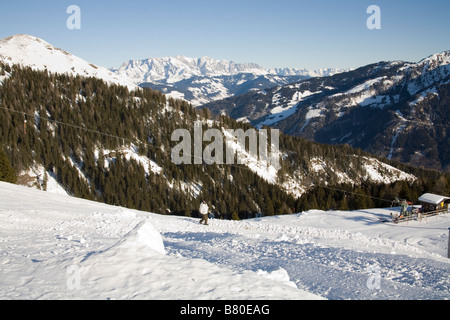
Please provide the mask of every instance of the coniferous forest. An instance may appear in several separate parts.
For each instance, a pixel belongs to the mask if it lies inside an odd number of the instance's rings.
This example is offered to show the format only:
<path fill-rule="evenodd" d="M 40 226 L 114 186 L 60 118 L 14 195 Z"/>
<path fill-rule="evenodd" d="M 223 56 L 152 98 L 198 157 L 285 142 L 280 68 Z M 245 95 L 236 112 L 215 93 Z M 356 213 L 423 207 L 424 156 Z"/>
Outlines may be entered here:
<path fill-rule="evenodd" d="M 265 215 L 286 214 L 311 209 L 354 209 L 390 206 L 389 201 L 399 197 L 415 201 L 424 192 L 450 194 L 450 177 L 441 172 L 426 170 L 391 162 L 389 164 L 418 178 L 414 181 L 398 181 L 382 184 L 367 180 L 364 159 L 374 156 L 348 146 L 328 146 L 285 135 L 280 135 L 281 164 L 277 184 L 270 183 L 244 165 L 174 165 L 171 160 L 171 150 L 175 143 L 171 141 L 172 132 L 180 127 L 192 131 L 194 121 L 203 121 L 205 128 L 241 128 L 246 131 L 250 126 L 224 116 L 212 116 L 207 109 L 197 110 L 184 101 L 168 98 L 160 92 L 149 89 L 130 91 L 124 87 L 107 84 L 99 79 L 50 73 L 17 66 L 0 65 L 0 75 L 8 75 L 0 85 L 0 181 L 25 184 L 30 168 L 44 167 L 44 175 L 31 183 L 45 191 L 49 176 L 53 177 L 70 195 L 120 206 L 163 214 L 196 216 L 200 200 L 206 200 L 220 217 L 228 219 L 249 218 L 261 213 Z M 307 191 L 299 198 L 285 186 L 287 181 L 295 181 Z M 311 162 L 319 160 L 327 164 L 319 171 L 311 169 Z M 351 181 L 341 181 L 337 172 L 344 172 Z"/>

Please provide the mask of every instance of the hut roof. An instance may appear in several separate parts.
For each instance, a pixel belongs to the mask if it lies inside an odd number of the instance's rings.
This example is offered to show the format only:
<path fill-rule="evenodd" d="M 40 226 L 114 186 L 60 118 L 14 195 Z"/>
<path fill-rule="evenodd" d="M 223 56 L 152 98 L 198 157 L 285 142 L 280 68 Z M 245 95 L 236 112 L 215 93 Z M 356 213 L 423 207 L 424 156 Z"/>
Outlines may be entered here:
<path fill-rule="evenodd" d="M 450 200 L 450 197 L 428 193 L 424 194 L 418 199 L 421 203 L 422 202 L 430 204 L 437 205 L 442 202 L 448 200 Z"/>

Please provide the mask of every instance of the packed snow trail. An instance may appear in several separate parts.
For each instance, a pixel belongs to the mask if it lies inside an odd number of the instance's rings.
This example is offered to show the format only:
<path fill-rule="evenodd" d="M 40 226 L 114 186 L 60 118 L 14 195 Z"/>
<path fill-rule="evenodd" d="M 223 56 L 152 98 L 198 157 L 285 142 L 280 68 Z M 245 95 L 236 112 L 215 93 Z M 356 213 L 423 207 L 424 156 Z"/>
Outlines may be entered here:
<path fill-rule="evenodd" d="M 337 248 L 330 248 L 314 245 L 313 243 L 299 244 L 281 240 L 277 243 L 267 239 L 259 239 L 257 243 L 249 238 L 230 234 L 210 235 L 189 232 L 182 234 L 164 234 L 166 246 L 169 253 L 176 254 L 191 258 L 202 258 L 219 265 L 225 265 L 237 270 L 268 271 L 274 271 L 280 268 L 286 270 L 289 277 L 298 287 L 332 299 L 410 299 L 422 298 L 431 299 L 437 299 L 448 298 L 450 289 L 448 279 L 450 275 L 448 264 L 427 259 L 412 258 L 404 255 L 398 255 L 393 258 L 391 254 L 369 253 Z M 379 274 L 381 285 L 375 288 L 367 285 L 370 278 Z M 184 239 L 189 239 L 187 244 Z"/>
<path fill-rule="evenodd" d="M 157 223 L 163 237 L 168 255 L 180 255 L 184 257 L 204 259 L 217 265 L 227 266 L 234 270 L 249 270 L 257 272 L 286 272 L 285 278 L 301 289 L 332 299 L 450 299 L 450 265 L 449 260 L 432 251 L 444 252 L 439 246 L 447 247 L 446 241 L 435 241 L 436 246 L 430 253 L 429 244 L 422 249 L 418 244 L 428 242 L 419 231 L 417 241 L 412 240 L 415 230 L 441 233 L 440 239 L 447 239 L 446 228 L 439 228 L 435 225 L 444 225 L 450 221 L 448 216 L 442 216 L 425 223 L 406 226 L 397 226 L 378 223 L 379 215 L 388 214 L 389 210 L 370 210 L 366 216 L 373 214 L 369 219 L 366 234 L 324 227 L 328 222 L 319 228 L 311 227 L 308 220 L 314 220 L 329 213 L 318 211 L 286 217 L 265 218 L 243 221 L 228 221 L 210 220 L 210 226 L 197 226 L 197 219 L 181 218 L 174 220 L 165 220 L 162 226 Z M 408 238 L 399 241 L 394 237 L 382 239 L 381 234 L 398 233 L 399 229 L 409 234 Z M 360 213 L 348 213 L 345 218 L 359 221 Z M 191 223 L 190 231 L 186 231 L 185 223 Z M 335 222 L 339 221 L 338 215 L 334 213 Z"/>

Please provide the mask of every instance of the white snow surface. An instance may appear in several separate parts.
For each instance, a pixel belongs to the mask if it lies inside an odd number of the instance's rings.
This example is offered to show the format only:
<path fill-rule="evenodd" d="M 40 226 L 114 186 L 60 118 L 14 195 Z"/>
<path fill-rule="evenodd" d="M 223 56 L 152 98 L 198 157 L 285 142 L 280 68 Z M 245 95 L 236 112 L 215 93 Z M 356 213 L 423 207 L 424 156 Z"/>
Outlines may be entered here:
<path fill-rule="evenodd" d="M 80 75 L 80 76 L 100 78 L 109 84 L 115 84 L 125 86 L 130 90 L 135 90 L 139 88 L 136 84 L 132 83 L 129 79 L 116 74 L 103 67 L 94 65 L 61 49 L 55 47 L 43 40 L 30 35 L 21 34 L 8 37 L 0 40 L 0 60 L 9 64 L 18 64 L 24 66 L 28 66 L 35 70 L 47 70 L 54 73 Z"/>
<path fill-rule="evenodd" d="M 346 212 L 313 210 L 297 214 L 238 221 L 211 219 L 208 226 L 200 225 L 197 218 L 166 216 L 102 204 L 1 182 L 0 189 L 0 299 L 156 299 L 185 300 L 236 299 L 240 300 L 365 299 L 450 299 L 450 260 L 446 258 L 450 214 L 402 224 L 379 223 L 380 217 L 388 217 L 392 209 L 375 209 Z"/>

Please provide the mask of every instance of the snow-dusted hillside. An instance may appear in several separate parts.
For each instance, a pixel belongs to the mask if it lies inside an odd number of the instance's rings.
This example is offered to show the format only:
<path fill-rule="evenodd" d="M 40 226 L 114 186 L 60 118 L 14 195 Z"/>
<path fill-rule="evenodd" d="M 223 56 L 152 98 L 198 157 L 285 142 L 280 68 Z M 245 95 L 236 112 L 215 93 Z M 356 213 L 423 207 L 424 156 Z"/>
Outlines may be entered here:
<path fill-rule="evenodd" d="M 227 114 L 236 119 L 245 120 L 256 126 L 266 125 L 277 128 L 288 134 L 300 136 L 307 139 L 327 144 L 347 144 L 394 160 L 425 167 L 445 170 L 450 163 L 447 155 L 448 143 L 449 114 L 447 110 L 450 82 L 450 51 L 444 51 L 414 63 L 400 61 L 380 62 L 328 77 L 310 79 L 209 103 L 202 106 L 218 114 Z"/>
<path fill-rule="evenodd" d="M 422 100 L 430 93 L 437 94 L 437 88 L 444 84 L 448 84 L 448 78 L 450 74 L 450 51 L 445 51 L 424 59 L 416 63 L 408 63 L 400 61 L 382 62 L 357 69 L 347 73 L 333 72 L 323 74 L 324 79 L 312 79 L 299 83 L 276 87 L 269 91 L 263 90 L 253 94 L 252 100 L 247 102 L 256 104 L 260 102 L 264 107 L 262 112 L 257 107 L 252 111 L 256 114 L 241 114 L 255 124 L 273 125 L 305 110 L 306 115 L 298 127 L 298 131 L 303 132 L 307 126 L 313 125 L 307 121 L 313 118 L 324 118 L 330 113 L 336 114 L 338 118 L 342 118 L 350 108 L 358 106 L 378 108 L 382 109 L 398 104 L 405 99 L 413 100 L 417 97 Z M 226 103 L 230 105 L 229 109 L 236 108 L 236 101 L 231 99 Z M 409 95 L 405 98 L 401 96 L 403 88 L 407 90 Z M 334 74 L 340 74 L 334 77 L 325 77 Z M 417 104 L 416 100 L 410 106 Z M 231 114 L 231 109 L 226 112 Z"/>
<path fill-rule="evenodd" d="M 195 218 L 164 216 L 106 205 L 4 183 L 0 183 L 0 299 L 197 299 L 201 300 L 220 299 L 255 300 L 299 299 L 450 299 L 450 263 L 446 256 L 450 214 L 429 218 L 425 221 L 397 225 L 379 222 L 379 217 L 388 217 L 391 210 L 377 209 L 350 212 L 318 211 L 241 221 L 210 220 L 210 226 L 200 225 Z"/>
<path fill-rule="evenodd" d="M 95 77 L 103 80 L 108 83 L 122 85 L 128 87 L 131 91 L 139 88 L 128 79 L 120 76 L 103 67 L 94 65 L 61 49 L 55 47 L 43 40 L 29 35 L 20 34 L 9 37 L 0 40 L 0 61 L 9 64 L 17 64 L 30 67 L 37 70 L 47 70 L 53 73 L 65 73 L 89 77 Z"/>

